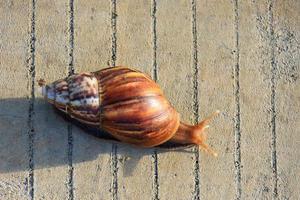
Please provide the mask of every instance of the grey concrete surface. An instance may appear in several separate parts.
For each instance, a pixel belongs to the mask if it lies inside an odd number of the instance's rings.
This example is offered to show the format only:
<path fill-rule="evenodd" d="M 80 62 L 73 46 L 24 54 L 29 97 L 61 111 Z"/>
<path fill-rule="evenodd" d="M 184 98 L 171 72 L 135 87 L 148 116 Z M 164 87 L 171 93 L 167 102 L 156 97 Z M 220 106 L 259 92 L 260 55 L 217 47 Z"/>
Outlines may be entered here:
<path fill-rule="evenodd" d="M 220 199 L 300 199 L 300 160 L 300 88 L 299 83 L 300 61 L 300 2 L 296 0 L 280 1 L 207 1 L 193 0 L 95 1 L 45 1 L 11 1 L 0 1 L 0 200 L 31 199 Z M 152 76 L 163 89 L 167 97 L 180 113 L 185 122 L 196 123 L 217 109 L 221 110 L 220 116 L 213 121 L 208 131 L 208 142 L 220 155 L 215 158 L 194 147 L 185 152 L 135 148 L 128 145 L 114 144 L 100 140 L 64 120 L 42 99 L 37 87 L 37 80 L 43 78 L 50 82 L 66 76 L 72 72 L 93 71 L 113 65 L 131 66 Z"/>
<path fill-rule="evenodd" d="M 208 141 L 219 153 L 218 159 L 213 159 L 209 156 L 205 154 L 201 154 L 200 167 L 200 187 L 201 199 L 231 199 L 238 198 L 238 189 L 239 181 L 236 175 L 240 170 L 236 168 L 235 161 L 235 156 L 238 151 L 235 140 L 235 136 L 237 131 L 236 127 L 237 113 L 236 106 L 238 103 L 236 100 L 236 66 L 238 53 L 236 43 L 236 22 L 235 15 L 236 15 L 234 2 L 226 1 L 219 2 L 215 1 L 210 3 L 203 1 L 197 1 L 197 28 L 199 71 L 198 79 L 199 81 L 199 109 L 200 117 L 202 118 L 209 114 L 214 109 L 218 109 L 222 111 L 221 115 L 217 118 L 211 126 L 208 133 L 209 137 Z"/>
<path fill-rule="evenodd" d="M 253 198 L 264 199 L 270 199 L 272 196 L 272 179 L 271 152 L 270 143 L 272 139 L 271 129 L 269 125 L 270 121 L 270 113 L 269 111 L 271 107 L 270 102 L 271 98 L 270 83 L 270 79 L 266 79 L 265 75 L 261 69 L 269 70 L 269 74 L 271 73 L 270 62 L 270 56 L 263 53 L 264 49 L 269 48 L 268 31 L 263 26 L 268 23 L 268 4 L 262 4 L 260 5 L 256 3 L 250 4 L 240 4 L 241 16 L 240 14 L 241 24 L 248 24 L 251 26 L 240 26 L 240 35 L 241 41 L 250 41 L 247 43 L 241 43 L 240 48 L 240 65 L 244 66 L 240 68 L 241 106 L 241 121 L 244 125 L 241 127 L 241 131 L 243 139 L 241 142 L 241 155 L 250 159 L 242 159 L 243 172 L 244 176 L 241 182 L 241 187 L 244 188 L 245 193 L 244 197 L 249 199 Z M 250 19 L 250 13 L 253 13 Z M 258 148 L 262 146 L 267 148 Z M 248 86 L 251 82 L 251 87 Z"/>
<path fill-rule="evenodd" d="M 0 82 L 0 92 L 1 96 L 0 103 L 0 161 L 0 199 L 23 199 L 27 197 L 30 189 L 29 184 L 29 176 L 30 172 L 29 163 L 29 148 L 28 137 L 30 122 L 28 121 L 30 102 L 28 98 L 30 94 L 29 84 L 30 86 L 29 71 L 30 63 L 28 62 L 29 56 L 29 42 L 28 28 L 30 12 L 30 4 L 26 1 L 16 3 L 6 2 L 0 2 L 1 34 L 0 60 L 1 65 Z"/>

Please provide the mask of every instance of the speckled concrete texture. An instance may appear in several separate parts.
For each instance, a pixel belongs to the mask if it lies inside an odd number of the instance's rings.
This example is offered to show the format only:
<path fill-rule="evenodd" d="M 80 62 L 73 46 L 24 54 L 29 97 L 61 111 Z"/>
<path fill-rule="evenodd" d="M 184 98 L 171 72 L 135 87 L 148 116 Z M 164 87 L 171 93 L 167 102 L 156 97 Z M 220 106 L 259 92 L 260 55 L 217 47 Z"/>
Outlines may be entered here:
<path fill-rule="evenodd" d="M 11 0 L 0 1 L 0 200 L 47 199 L 76 199 L 80 200 L 91 199 L 152 199 L 157 200 L 178 199 L 299 199 L 300 195 L 300 91 L 299 75 L 300 71 L 300 2 L 296 0 L 280 1 L 271 0 L 261 1 L 143 0 L 79 1 Z M 58 116 L 51 106 L 42 99 L 37 82 L 41 77 L 50 82 L 77 72 L 92 71 L 115 65 L 131 66 L 150 75 L 162 88 L 166 96 L 179 112 L 183 121 L 190 123 L 197 123 L 216 110 L 221 110 L 221 114 L 213 120 L 208 131 L 208 142 L 220 155 L 215 158 L 196 148 L 191 148 L 185 151 L 166 151 L 155 149 L 138 149 L 128 145 L 116 144 L 100 140 Z"/>

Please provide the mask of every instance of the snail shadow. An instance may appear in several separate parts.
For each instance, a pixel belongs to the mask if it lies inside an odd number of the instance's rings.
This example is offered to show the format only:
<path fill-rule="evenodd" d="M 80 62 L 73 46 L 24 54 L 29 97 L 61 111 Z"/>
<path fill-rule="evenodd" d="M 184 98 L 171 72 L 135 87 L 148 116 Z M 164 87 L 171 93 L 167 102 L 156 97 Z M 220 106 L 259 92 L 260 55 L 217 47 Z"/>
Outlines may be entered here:
<path fill-rule="evenodd" d="M 112 153 L 113 144 L 117 145 L 117 157 L 115 158 L 118 162 L 118 166 L 122 166 L 124 176 L 132 176 L 136 167 L 146 155 L 151 157 L 155 150 L 161 153 L 172 151 L 177 151 L 191 153 L 192 149 L 177 149 L 171 148 L 173 144 L 167 144 L 161 148 L 152 148 L 146 149 L 120 143 L 112 138 L 109 134 L 99 130 L 87 127 L 69 118 L 57 111 L 50 105 L 41 98 L 36 98 L 33 103 L 25 98 L 9 98 L 5 99 L 0 99 L 0 173 L 5 173 L 17 171 L 25 171 L 29 169 L 31 159 L 35 170 L 60 166 L 67 166 L 71 161 L 74 166 L 86 162 L 91 162 L 98 160 L 101 165 L 110 165 L 113 158 Z"/>

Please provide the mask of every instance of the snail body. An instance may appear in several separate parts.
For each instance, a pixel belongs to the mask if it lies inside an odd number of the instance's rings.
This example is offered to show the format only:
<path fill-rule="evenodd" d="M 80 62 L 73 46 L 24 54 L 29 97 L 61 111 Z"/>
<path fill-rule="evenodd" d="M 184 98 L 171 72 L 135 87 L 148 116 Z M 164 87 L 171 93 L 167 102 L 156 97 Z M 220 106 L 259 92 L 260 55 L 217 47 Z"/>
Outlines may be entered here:
<path fill-rule="evenodd" d="M 180 122 L 180 118 L 178 113 L 165 97 L 159 86 L 148 76 L 136 70 L 125 67 L 111 67 L 94 72 L 75 74 L 63 79 L 61 79 L 47 85 L 42 84 L 42 93 L 46 100 L 59 110 L 85 125 L 102 129 L 109 133 L 114 138 L 122 142 L 128 143 L 143 147 L 153 147 L 158 146 L 166 142 L 170 142 L 181 144 L 192 144 L 199 145 L 209 152 L 214 153 L 204 142 L 205 138 L 204 130 L 208 127 L 208 122 L 212 116 L 204 120 L 197 125 L 193 126 Z"/>

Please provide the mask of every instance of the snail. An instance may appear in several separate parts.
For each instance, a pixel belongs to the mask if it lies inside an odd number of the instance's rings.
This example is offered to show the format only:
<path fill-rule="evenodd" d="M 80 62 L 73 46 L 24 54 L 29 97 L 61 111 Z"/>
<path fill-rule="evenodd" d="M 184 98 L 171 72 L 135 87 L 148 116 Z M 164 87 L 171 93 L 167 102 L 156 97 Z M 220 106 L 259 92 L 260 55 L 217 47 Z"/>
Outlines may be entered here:
<path fill-rule="evenodd" d="M 125 67 L 110 67 L 95 72 L 75 74 L 46 85 L 44 80 L 40 79 L 39 84 L 42 88 L 42 94 L 46 100 L 56 108 L 70 117 L 87 126 L 92 127 L 96 127 L 107 132 L 116 140 L 122 142 L 131 144 L 142 147 L 156 147 L 163 146 L 164 143 L 169 142 L 179 145 L 197 145 L 214 156 L 218 155 L 205 143 L 206 138 L 205 129 L 209 128 L 208 123 L 220 111 L 217 111 L 197 125 L 190 125 L 180 121 L 179 114 L 165 97 L 159 86 L 147 75 L 139 71 Z"/>

